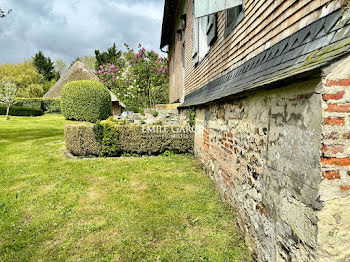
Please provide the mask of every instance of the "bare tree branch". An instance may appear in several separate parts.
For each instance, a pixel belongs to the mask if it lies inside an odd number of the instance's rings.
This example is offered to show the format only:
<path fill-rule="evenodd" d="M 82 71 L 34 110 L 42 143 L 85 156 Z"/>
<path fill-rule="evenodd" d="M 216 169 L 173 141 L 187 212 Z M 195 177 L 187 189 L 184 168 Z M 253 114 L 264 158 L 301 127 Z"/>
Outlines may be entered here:
<path fill-rule="evenodd" d="M 12 9 L 10 9 L 6 12 L 4 12 L 0 7 L 0 18 L 4 18 L 12 12 Z"/>

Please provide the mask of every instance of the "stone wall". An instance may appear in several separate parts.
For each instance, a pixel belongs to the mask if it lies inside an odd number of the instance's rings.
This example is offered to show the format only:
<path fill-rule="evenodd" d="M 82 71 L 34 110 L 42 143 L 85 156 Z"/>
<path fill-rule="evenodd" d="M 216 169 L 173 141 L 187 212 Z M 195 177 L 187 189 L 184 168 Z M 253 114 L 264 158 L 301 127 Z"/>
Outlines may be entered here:
<path fill-rule="evenodd" d="M 350 201 L 348 197 L 340 199 L 331 191 L 327 198 L 328 184 L 332 183 L 339 197 L 348 196 L 349 184 L 349 172 L 343 165 L 349 165 L 348 160 L 339 160 L 348 157 L 348 111 L 348 106 L 330 106 L 331 109 L 325 109 L 325 104 L 336 101 L 328 98 L 339 98 L 338 102 L 348 103 L 350 91 L 340 88 L 336 88 L 323 96 L 324 88 L 322 79 L 316 79 L 270 91 L 260 92 L 234 100 L 197 107 L 196 116 L 195 154 L 215 184 L 224 201 L 237 210 L 239 224 L 246 236 L 246 241 L 259 261 L 322 261 L 327 255 L 331 257 L 340 256 L 346 257 L 347 253 L 335 254 L 339 251 L 343 251 L 349 241 L 348 234 L 342 233 L 344 237 L 340 238 L 335 230 L 345 230 L 345 226 L 349 227 L 349 212 L 343 209 Z M 334 247 L 334 242 L 340 243 L 343 248 Z M 334 209 L 343 210 L 338 214 L 334 214 Z M 336 114 L 329 111 L 336 108 Z M 337 160 L 331 160 L 335 153 Z M 342 244 L 339 239 L 348 241 Z M 343 142 L 339 144 L 340 135 Z M 346 212 L 347 217 L 341 217 Z M 332 167 L 337 163 L 337 168 Z"/>
<path fill-rule="evenodd" d="M 319 230 L 318 241 L 320 245 L 319 254 L 323 262 L 344 261 L 350 261 L 350 119 L 349 115 L 350 111 L 350 58 L 348 58 L 333 69 L 326 77 L 323 82 L 322 99 L 323 116 L 322 141 L 322 156 L 321 160 L 322 170 L 322 181 L 320 185 L 320 194 L 324 207 L 319 214 L 319 219 L 318 226 Z"/>
<path fill-rule="evenodd" d="M 129 115 L 128 114 L 127 120 L 134 123 L 138 124 L 142 123 L 147 124 L 158 124 L 161 122 L 162 125 L 186 125 L 188 122 L 188 111 L 183 109 L 180 113 L 177 109 L 145 109 L 144 114 L 138 113 L 133 113 Z M 156 116 L 152 113 L 155 112 L 158 114 Z"/>

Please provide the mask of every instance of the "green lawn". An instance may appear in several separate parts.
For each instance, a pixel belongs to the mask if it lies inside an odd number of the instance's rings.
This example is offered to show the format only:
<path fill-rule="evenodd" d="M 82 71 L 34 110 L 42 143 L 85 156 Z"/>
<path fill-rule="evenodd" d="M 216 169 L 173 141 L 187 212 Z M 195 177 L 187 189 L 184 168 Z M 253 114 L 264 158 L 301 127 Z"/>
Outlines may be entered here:
<path fill-rule="evenodd" d="M 8 122 L 0 115 L 0 261 L 248 261 L 248 252 L 243 242 L 242 237 L 235 225 L 234 213 L 221 203 L 212 183 L 202 171 L 196 161 L 190 156 L 179 155 L 167 157 L 156 157 L 71 160 L 64 156 L 65 148 L 63 134 L 64 119 L 61 115 L 48 114 L 41 117 L 12 117 Z"/>

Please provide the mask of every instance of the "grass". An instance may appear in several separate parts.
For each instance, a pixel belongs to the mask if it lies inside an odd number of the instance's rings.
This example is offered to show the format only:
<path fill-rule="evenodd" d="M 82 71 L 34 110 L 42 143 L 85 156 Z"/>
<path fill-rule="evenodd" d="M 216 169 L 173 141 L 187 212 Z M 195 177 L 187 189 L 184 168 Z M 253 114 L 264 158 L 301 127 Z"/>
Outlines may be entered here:
<path fill-rule="evenodd" d="M 190 156 L 179 155 L 158 157 L 80 160 L 68 159 L 64 157 L 64 146 L 63 129 L 65 121 L 61 115 L 48 114 L 41 117 L 13 117 L 8 121 L 0 117 L 0 261 L 248 261 L 248 252 L 236 227 L 234 213 L 221 203 L 212 183 L 202 171 L 196 161 Z"/>

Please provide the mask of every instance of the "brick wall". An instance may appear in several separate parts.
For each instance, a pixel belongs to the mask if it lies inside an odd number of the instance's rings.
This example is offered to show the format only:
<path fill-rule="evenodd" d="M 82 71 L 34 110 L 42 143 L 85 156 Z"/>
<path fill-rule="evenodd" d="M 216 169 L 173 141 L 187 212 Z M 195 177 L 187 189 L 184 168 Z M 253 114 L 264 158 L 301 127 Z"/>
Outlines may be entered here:
<path fill-rule="evenodd" d="M 346 59 L 334 68 L 332 72 L 327 76 L 323 82 L 322 98 L 323 134 L 321 149 L 322 181 L 320 187 L 320 196 L 324 203 L 324 207 L 319 216 L 319 242 L 321 246 L 320 253 L 326 254 L 324 261 L 337 261 L 333 259 L 338 256 L 338 261 L 346 261 L 350 256 L 350 235 L 349 231 L 350 221 L 350 117 L 350 59 Z"/>

